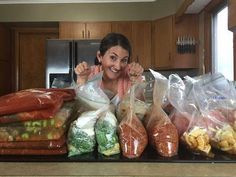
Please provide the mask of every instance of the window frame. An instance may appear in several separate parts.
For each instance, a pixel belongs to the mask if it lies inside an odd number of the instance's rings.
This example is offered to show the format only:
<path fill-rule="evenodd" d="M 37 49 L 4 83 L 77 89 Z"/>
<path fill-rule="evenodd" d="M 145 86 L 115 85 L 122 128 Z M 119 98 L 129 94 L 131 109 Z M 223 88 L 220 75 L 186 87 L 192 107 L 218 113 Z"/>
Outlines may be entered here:
<path fill-rule="evenodd" d="M 225 6 L 228 6 L 227 0 L 213 0 L 203 9 L 204 17 L 204 59 L 205 73 L 212 73 L 212 69 L 213 57 L 212 49 L 213 45 L 212 46 L 213 41 L 212 36 L 213 30 L 212 26 L 213 22 L 213 16 L 217 11 Z M 236 78 L 236 38 L 236 34 L 234 33 L 233 41 L 234 55 L 233 53 L 234 63 L 234 81 Z"/>

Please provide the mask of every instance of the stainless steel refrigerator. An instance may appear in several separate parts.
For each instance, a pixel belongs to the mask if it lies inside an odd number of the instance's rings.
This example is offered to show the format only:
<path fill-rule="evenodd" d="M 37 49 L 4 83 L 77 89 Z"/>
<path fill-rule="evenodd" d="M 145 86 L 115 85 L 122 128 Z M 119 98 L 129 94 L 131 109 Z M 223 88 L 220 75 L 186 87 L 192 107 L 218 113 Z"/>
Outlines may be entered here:
<path fill-rule="evenodd" d="M 72 79 L 76 80 L 76 77 L 74 73 L 74 69 L 79 62 L 85 61 L 90 65 L 94 65 L 95 60 L 97 51 L 98 51 L 100 43 L 100 40 L 68 40 L 52 39 L 48 39 L 46 43 L 46 87 L 49 88 L 53 87 L 56 88 L 62 88 L 70 86 L 72 82 Z"/>

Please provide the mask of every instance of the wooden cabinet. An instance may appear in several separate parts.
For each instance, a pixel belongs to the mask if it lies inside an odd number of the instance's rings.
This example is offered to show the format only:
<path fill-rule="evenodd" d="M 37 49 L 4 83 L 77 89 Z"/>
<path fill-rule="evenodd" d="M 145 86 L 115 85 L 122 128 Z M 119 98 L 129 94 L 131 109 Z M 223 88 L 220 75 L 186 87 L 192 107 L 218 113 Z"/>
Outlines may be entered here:
<path fill-rule="evenodd" d="M 234 0 L 228 0 L 228 26 L 229 30 L 230 30 L 234 32 L 236 32 L 236 1 Z"/>
<path fill-rule="evenodd" d="M 15 46 L 15 50 L 16 57 L 15 55 L 16 67 L 16 90 L 20 90 L 24 89 L 33 88 L 45 87 L 45 75 L 46 57 L 45 59 L 46 53 L 46 39 L 54 38 L 58 38 L 58 30 L 53 28 L 46 29 L 44 28 L 40 29 L 36 28 L 30 28 L 24 29 L 20 28 L 15 30 L 15 39 L 16 43 Z"/>
<path fill-rule="evenodd" d="M 141 21 L 137 22 L 132 22 L 132 37 L 131 41 L 133 50 L 132 57 L 131 56 L 133 62 L 134 61 L 141 63 L 139 64 L 142 65 L 144 69 L 149 69 L 151 66 L 151 22 L 147 21 Z"/>
<path fill-rule="evenodd" d="M 143 67 L 145 69 L 149 69 L 151 66 L 151 22 L 149 21 L 138 21 L 132 22 L 127 21 L 123 22 L 112 22 L 112 32 L 117 32 L 125 35 L 129 40 L 132 46 L 132 52 L 131 61 L 139 62 Z"/>
<path fill-rule="evenodd" d="M 175 23 L 174 16 L 170 16 L 159 19 L 154 21 L 152 27 L 153 36 L 152 40 L 153 60 L 153 67 L 156 69 L 179 69 L 194 68 L 198 68 L 198 47 L 197 43 L 198 39 L 198 15 L 184 15 L 178 23 Z M 191 52 L 185 52 L 181 53 L 177 52 L 177 45 L 176 45 L 178 37 L 190 37 L 195 39 L 195 51 L 190 53 Z"/>
<path fill-rule="evenodd" d="M 59 25 L 59 38 L 62 39 L 102 39 L 106 34 L 111 32 L 111 23 L 109 22 L 90 22 L 86 23 L 78 22 L 60 22 Z"/>
<path fill-rule="evenodd" d="M 112 22 L 112 32 L 120 33 L 124 35 L 128 38 L 131 43 L 132 41 L 132 22 L 124 21 L 126 22 Z"/>
<path fill-rule="evenodd" d="M 156 69 L 163 68 L 163 69 L 167 68 L 171 68 L 172 60 L 173 56 L 173 43 L 174 27 L 173 29 L 174 23 L 174 18 L 173 16 L 170 16 L 154 21 L 152 25 L 152 30 L 153 36 L 152 41 L 153 61 L 152 61 L 154 69 Z"/>

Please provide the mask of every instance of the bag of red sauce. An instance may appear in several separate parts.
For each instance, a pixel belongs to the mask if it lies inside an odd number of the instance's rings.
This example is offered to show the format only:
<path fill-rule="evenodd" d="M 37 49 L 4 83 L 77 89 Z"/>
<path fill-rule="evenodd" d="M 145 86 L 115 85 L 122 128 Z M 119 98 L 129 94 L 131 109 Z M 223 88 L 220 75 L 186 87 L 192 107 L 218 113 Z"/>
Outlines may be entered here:
<path fill-rule="evenodd" d="M 137 85 L 135 85 L 131 87 L 130 106 L 127 113 L 125 118 L 123 119 L 119 125 L 118 130 L 120 143 L 122 151 L 123 156 L 129 158 L 136 158 L 140 156 L 142 156 L 141 155 L 145 149 L 148 143 L 148 139 L 146 131 L 142 123 L 136 115 L 135 116 L 134 109 L 134 94 L 135 86 Z"/>
<path fill-rule="evenodd" d="M 170 157 L 176 155 L 178 152 L 178 147 L 179 143 L 178 132 L 176 128 L 171 122 L 168 116 L 164 111 L 162 108 L 162 101 L 164 96 L 165 96 L 167 89 L 167 79 L 163 77 L 165 76 L 157 75 L 156 77 L 156 72 L 152 71 L 154 72 L 152 72 L 155 78 L 155 80 L 153 92 L 153 103 L 150 110 L 146 115 L 144 119 L 144 124 L 146 129 L 148 133 L 149 141 L 150 143 L 161 156 Z"/>
<path fill-rule="evenodd" d="M 39 89 L 29 89 L 20 91 L 13 93 L 0 97 L 0 123 L 7 123 L 21 121 L 40 119 L 52 118 L 61 107 L 64 101 L 68 101 L 74 99 L 75 93 L 73 89 L 47 89 L 41 88 Z"/>

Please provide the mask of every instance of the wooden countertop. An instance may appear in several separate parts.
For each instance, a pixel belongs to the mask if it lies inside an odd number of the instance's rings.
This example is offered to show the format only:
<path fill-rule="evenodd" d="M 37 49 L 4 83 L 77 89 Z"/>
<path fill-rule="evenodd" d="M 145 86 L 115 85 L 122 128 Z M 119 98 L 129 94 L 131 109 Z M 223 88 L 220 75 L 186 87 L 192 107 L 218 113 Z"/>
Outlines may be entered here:
<path fill-rule="evenodd" d="M 146 177 L 144 176 L 167 177 L 211 177 L 215 176 L 220 177 L 228 177 L 235 176 L 236 169 L 236 163 L 154 163 L 132 162 L 74 162 L 70 163 L 64 162 L 0 162 L 0 175 L 4 176 L 63 176 L 69 177 L 70 176 L 135 176 L 139 176 Z"/>

